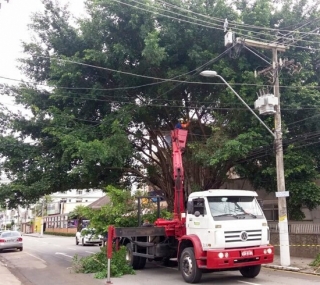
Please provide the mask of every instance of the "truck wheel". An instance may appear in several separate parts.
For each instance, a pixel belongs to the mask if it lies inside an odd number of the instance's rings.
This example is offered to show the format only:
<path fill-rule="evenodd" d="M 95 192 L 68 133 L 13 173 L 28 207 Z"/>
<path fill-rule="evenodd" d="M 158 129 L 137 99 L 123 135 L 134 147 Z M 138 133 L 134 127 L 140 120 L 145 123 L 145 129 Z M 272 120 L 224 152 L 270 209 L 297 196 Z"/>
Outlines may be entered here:
<path fill-rule="evenodd" d="M 260 272 L 261 268 L 261 265 L 255 265 L 253 266 L 249 266 L 240 268 L 240 273 L 241 273 L 243 277 L 249 278 L 253 278 L 257 276 Z"/>
<path fill-rule="evenodd" d="M 194 253 L 194 249 L 192 247 L 188 247 L 183 250 L 180 258 L 179 264 L 179 268 L 186 283 L 198 283 L 201 279 L 202 275 L 202 271 L 197 267 L 196 261 Z"/>
<path fill-rule="evenodd" d="M 126 246 L 126 260 L 129 265 L 133 267 L 132 268 L 136 270 L 137 269 L 142 269 L 145 265 L 146 260 L 147 259 L 143 258 L 142 259 L 144 259 L 144 265 L 142 260 L 140 259 L 142 258 L 138 256 L 134 256 L 133 253 L 132 244 L 130 243 L 129 242 Z"/>
<path fill-rule="evenodd" d="M 140 267 L 137 269 L 143 269 L 145 267 L 146 263 L 146 258 L 142 257 L 140 257 L 140 261 L 138 266 Z"/>

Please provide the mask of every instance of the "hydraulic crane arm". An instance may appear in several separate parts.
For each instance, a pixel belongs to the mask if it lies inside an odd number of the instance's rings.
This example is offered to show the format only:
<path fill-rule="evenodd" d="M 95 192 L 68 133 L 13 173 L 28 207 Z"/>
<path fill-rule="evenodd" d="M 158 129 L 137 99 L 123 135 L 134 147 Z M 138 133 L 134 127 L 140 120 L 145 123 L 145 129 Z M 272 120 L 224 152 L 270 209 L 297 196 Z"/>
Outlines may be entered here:
<path fill-rule="evenodd" d="M 184 182 L 184 170 L 183 166 L 182 155 L 185 149 L 188 131 L 181 129 L 175 129 L 171 131 L 172 147 L 173 170 L 174 184 L 175 182 L 174 189 L 174 218 L 181 220 L 181 213 L 185 213 Z"/>

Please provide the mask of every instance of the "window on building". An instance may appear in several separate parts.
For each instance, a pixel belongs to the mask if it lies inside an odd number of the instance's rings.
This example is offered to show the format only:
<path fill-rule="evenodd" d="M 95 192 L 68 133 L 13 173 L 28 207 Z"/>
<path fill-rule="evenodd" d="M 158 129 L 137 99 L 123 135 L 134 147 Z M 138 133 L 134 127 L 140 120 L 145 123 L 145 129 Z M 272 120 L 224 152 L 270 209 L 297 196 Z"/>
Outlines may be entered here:
<path fill-rule="evenodd" d="M 71 202 L 71 199 L 67 200 L 70 202 Z"/>
<path fill-rule="evenodd" d="M 82 195 L 83 194 L 83 190 L 78 190 L 76 191 L 77 195 Z"/>
<path fill-rule="evenodd" d="M 81 203 L 82 201 L 82 199 L 76 199 L 76 203 Z"/>

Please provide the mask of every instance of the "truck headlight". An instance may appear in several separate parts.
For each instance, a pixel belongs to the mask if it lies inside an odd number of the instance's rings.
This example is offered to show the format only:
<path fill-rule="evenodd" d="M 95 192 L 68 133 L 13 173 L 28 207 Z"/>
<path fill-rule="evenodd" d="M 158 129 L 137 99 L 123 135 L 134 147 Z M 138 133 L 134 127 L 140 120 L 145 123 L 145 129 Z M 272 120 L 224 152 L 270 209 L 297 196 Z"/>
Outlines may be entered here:
<path fill-rule="evenodd" d="M 229 257 L 229 253 L 227 251 L 226 253 L 220 252 L 218 255 L 219 258 L 228 258 Z"/>
<path fill-rule="evenodd" d="M 271 254 L 272 253 L 272 249 L 270 248 L 266 249 L 264 249 L 264 254 Z"/>
<path fill-rule="evenodd" d="M 223 258 L 224 256 L 224 255 L 221 251 L 218 255 L 219 258 Z"/>

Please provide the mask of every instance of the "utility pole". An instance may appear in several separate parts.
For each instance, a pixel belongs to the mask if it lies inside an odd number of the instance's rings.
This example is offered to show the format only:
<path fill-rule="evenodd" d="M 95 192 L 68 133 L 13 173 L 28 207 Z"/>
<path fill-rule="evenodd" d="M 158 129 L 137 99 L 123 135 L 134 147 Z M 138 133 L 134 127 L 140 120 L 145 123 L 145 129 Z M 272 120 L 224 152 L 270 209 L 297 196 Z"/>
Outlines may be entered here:
<path fill-rule="evenodd" d="M 5 219 L 4 217 L 5 225 L 4 229 L 6 230 L 7 228 L 7 216 L 8 206 L 8 202 L 6 202 L 5 217 L 4 215 Z"/>
<path fill-rule="evenodd" d="M 43 233 L 44 219 L 44 201 L 45 197 L 44 195 L 42 199 L 42 203 L 41 216 L 42 216 L 41 219 L 41 223 L 40 236 L 43 237 Z"/>
<path fill-rule="evenodd" d="M 278 214 L 279 230 L 280 252 L 280 262 L 282 266 L 289 266 L 291 262 L 290 259 L 289 236 L 288 227 L 288 220 L 287 213 L 286 196 L 288 196 L 288 191 L 285 190 L 285 179 L 284 172 L 283 151 L 282 134 L 281 121 L 280 97 L 279 86 L 279 74 L 278 51 L 284 52 L 287 48 L 283 45 L 281 45 L 274 43 L 266 43 L 238 38 L 236 40 L 237 43 L 249 46 L 266 49 L 272 50 L 272 65 L 265 70 L 272 70 L 274 90 L 274 96 L 278 99 L 278 103 L 275 110 L 275 132 L 274 136 L 275 138 L 276 160 L 277 184 L 277 190 L 276 197 L 278 197 Z M 263 73 L 264 71 L 258 72 Z"/>
<path fill-rule="evenodd" d="M 283 150 L 282 134 L 281 119 L 280 100 L 279 83 L 278 60 L 277 53 L 277 49 L 273 47 L 272 51 L 274 70 L 274 96 L 278 98 L 279 102 L 276 106 L 275 121 L 275 141 L 276 157 L 277 179 L 277 186 L 278 192 L 285 192 L 285 178 L 284 173 Z M 289 266 L 291 262 L 290 261 L 289 235 L 288 230 L 288 223 L 287 212 L 286 197 L 282 197 L 278 196 L 278 213 L 279 229 L 280 251 L 280 261 L 281 265 L 285 266 Z"/>

